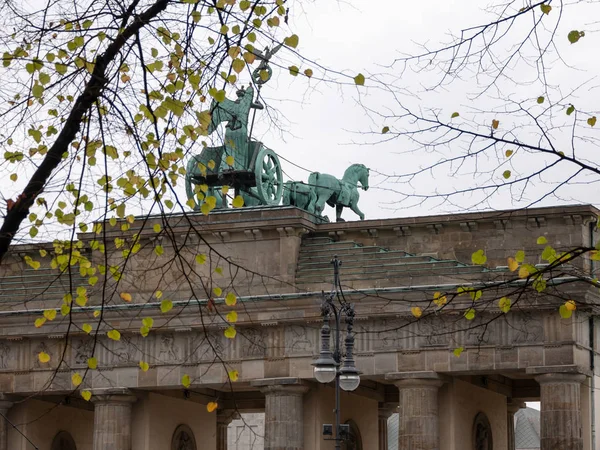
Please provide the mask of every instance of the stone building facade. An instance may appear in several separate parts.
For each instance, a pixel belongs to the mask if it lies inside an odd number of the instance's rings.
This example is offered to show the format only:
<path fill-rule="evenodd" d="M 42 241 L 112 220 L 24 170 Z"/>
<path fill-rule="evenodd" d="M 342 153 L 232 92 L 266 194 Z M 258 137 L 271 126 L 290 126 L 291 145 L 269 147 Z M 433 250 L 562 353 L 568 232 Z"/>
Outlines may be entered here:
<path fill-rule="evenodd" d="M 496 304 L 479 308 L 475 320 L 467 321 L 462 315 L 472 300 L 467 296 L 459 297 L 441 314 L 428 314 L 434 293 L 481 286 L 497 286 L 495 294 L 509 295 L 507 257 L 523 249 L 532 264 L 542 263 L 537 238 L 542 235 L 558 250 L 594 243 L 595 223 L 599 211 L 589 205 L 512 211 L 322 224 L 305 212 L 291 207 L 250 208 L 197 215 L 151 219 L 144 229 L 134 225 L 128 232 L 105 224 L 105 256 L 112 267 L 123 258 L 114 238 L 129 241 L 139 236 L 141 250 L 114 290 L 89 289 L 88 303 L 36 329 L 32 324 L 47 308 L 58 308 L 65 292 L 85 283 L 76 272 L 67 277 L 50 268 L 51 244 L 46 245 L 48 256 L 39 258 L 39 246 L 15 246 L 0 268 L 0 415 L 0 450 L 170 450 L 228 449 L 242 436 L 244 446 L 253 443 L 239 426 L 228 427 L 242 413 L 262 412 L 265 416 L 263 443 L 266 450 L 329 450 L 335 447 L 321 435 L 321 424 L 333 422 L 334 389 L 315 382 L 311 365 L 319 351 L 321 291 L 331 289 L 331 257 L 336 254 L 342 261 L 342 282 L 346 298 L 356 304 L 356 365 L 362 373 L 360 388 L 341 397 L 341 420 L 352 425 L 357 441 L 346 448 L 388 449 L 387 418 L 399 412 L 398 448 L 426 450 L 514 450 L 514 415 L 526 401 L 541 401 L 541 450 L 593 450 L 599 444 L 592 431 L 598 428 L 597 357 L 600 329 L 595 315 L 598 289 L 565 273 L 559 291 L 577 301 L 578 307 L 570 319 L 561 319 L 557 311 L 560 301 L 550 292 L 524 294 L 508 314 L 500 313 Z M 200 295 L 203 279 L 214 278 L 215 265 L 221 267 L 219 286 L 234 287 L 238 297 L 237 337 L 233 340 L 223 337 L 222 301 Z M 175 257 L 193 262 L 197 253 L 211 254 L 210 262 L 186 274 L 185 265 L 165 264 Z M 79 234 L 82 249 L 94 260 L 102 254 L 89 250 L 98 245 L 96 234 Z M 103 319 L 97 334 L 82 331 L 103 303 Z M 153 317 L 153 331 L 145 338 L 139 331 L 141 317 Z M 483 248 L 488 258 L 484 267 L 471 264 L 471 253 Z M 174 304 L 172 310 L 164 314 L 156 297 L 157 289 Z M 593 277 L 594 265 L 587 259 L 573 269 Z M 41 260 L 42 268 L 34 271 L 23 263 L 25 255 Z M 151 229 L 155 221 L 171 234 L 166 240 Z M 82 386 L 73 389 L 73 373 L 86 373 Z M 99 368 L 86 372 L 87 359 L 94 353 Z M 111 326 L 121 331 L 120 341 L 106 338 Z M 417 321 L 410 310 L 417 305 L 426 313 Z M 36 356 L 42 351 L 51 356 L 49 364 L 40 363 Z M 237 370 L 240 379 L 230 384 L 227 372 Z M 93 393 L 90 402 L 80 398 L 82 388 Z M 123 291 L 133 294 L 131 303 L 118 299 Z M 218 411 L 207 412 L 208 402 L 218 402 Z M 139 369 L 141 359 L 150 363 L 148 372 Z M 183 376 L 190 377 L 191 387 L 182 387 Z M 154 251 L 159 241 L 163 252 Z"/>

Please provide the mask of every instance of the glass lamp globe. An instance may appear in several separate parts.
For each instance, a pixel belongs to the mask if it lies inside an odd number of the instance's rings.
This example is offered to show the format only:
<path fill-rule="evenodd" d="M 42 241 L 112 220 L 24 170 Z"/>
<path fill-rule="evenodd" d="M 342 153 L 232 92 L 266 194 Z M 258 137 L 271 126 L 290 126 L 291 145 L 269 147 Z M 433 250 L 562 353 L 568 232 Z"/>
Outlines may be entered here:
<path fill-rule="evenodd" d="M 360 376 L 355 372 L 342 372 L 339 379 L 340 387 L 345 391 L 354 391 L 359 386 L 360 382 Z"/>
<path fill-rule="evenodd" d="M 314 371 L 314 375 L 319 383 L 329 383 L 335 379 L 337 371 L 335 364 L 315 364 Z"/>

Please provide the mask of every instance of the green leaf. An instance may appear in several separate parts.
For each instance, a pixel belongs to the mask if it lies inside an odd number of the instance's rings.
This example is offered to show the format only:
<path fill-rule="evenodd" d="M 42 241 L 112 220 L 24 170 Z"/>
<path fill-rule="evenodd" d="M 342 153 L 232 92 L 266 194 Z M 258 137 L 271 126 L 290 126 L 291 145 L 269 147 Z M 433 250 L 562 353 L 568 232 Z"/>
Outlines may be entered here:
<path fill-rule="evenodd" d="M 459 348 L 455 348 L 453 351 L 454 356 L 459 357 L 460 357 L 465 348 L 462 347 L 457 347 Z"/>
<path fill-rule="evenodd" d="M 173 304 L 172 301 L 168 300 L 163 300 L 160 305 L 160 309 L 162 313 L 166 313 L 172 309 L 173 308 Z"/>
<path fill-rule="evenodd" d="M 537 103 L 539 104 L 543 104 L 545 100 L 546 99 L 542 96 L 541 96 L 537 98 Z"/>
<path fill-rule="evenodd" d="M 485 264 L 487 260 L 484 250 L 480 249 L 472 254 L 472 261 L 474 264 L 481 265 Z"/>
<path fill-rule="evenodd" d="M 538 237 L 536 242 L 537 242 L 538 245 L 543 245 L 548 243 L 547 238 L 545 236 L 541 236 L 539 237 Z"/>
<path fill-rule="evenodd" d="M 32 88 L 32 93 L 33 97 L 38 98 L 38 99 L 42 97 L 45 89 L 44 88 L 43 86 L 39 84 L 35 84 Z"/>
<path fill-rule="evenodd" d="M 390 130 L 388 126 L 384 126 L 382 130 L 382 134 L 385 134 L 389 132 Z"/>
<path fill-rule="evenodd" d="M 508 313 L 510 311 L 511 305 L 511 301 L 510 299 L 506 297 L 502 297 L 499 301 L 499 306 L 500 310 L 504 313 Z"/>
<path fill-rule="evenodd" d="M 229 339 L 234 339 L 237 333 L 236 330 L 234 326 L 229 326 L 229 327 L 225 329 L 224 334 L 225 337 Z"/>
<path fill-rule="evenodd" d="M 237 58 L 233 60 L 232 64 L 232 68 L 235 72 L 239 74 L 244 69 L 245 65 L 245 61 L 239 58 Z"/>
<path fill-rule="evenodd" d="M 191 384 L 190 376 L 186 374 L 182 376 L 182 380 L 181 381 L 182 385 L 186 388 L 189 388 Z"/>
<path fill-rule="evenodd" d="M 539 6 L 541 7 L 540 8 L 542 12 L 542 13 L 548 15 L 552 9 L 551 5 L 543 4 Z"/>
<path fill-rule="evenodd" d="M 206 259 L 207 259 L 205 254 L 197 254 L 195 258 L 196 263 L 202 265 L 206 263 Z"/>
<path fill-rule="evenodd" d="M 556 258 L 556 252 L 554 248 L 550 246 L 546 246 L 544 250 L 541 255 L 542 259 L 550 262 Z"/>
<path fill-rule="evenodd" d="M 299 37 L 295 34 L 293 34 L 293 35 L 284 39 L 284 44 L 289 47 L 293 48 L 297 48 L 299 41 Z"/>
<path fill-rule="evenodd" d="M 471 308 L 470 308 L 465 311 L 464 316 L 467 320 L 472 320 L 474 319 L 476 314 L 475 309 Z"/>
<path fill-rule="evenodd" d="M 585 36 L 585 33 L 577 30 L 573 30 L 568 33 L 568 36 L 567 36 L 570 43 L 573 44 L 579 41 L 580 38 Z"/>
<path fill-rule="evenodd" d="M 505 179 L 509 179 L 511 175 L 511 171 L 510 170 L 506 170 L 503 172 L 503 176 Z"/>
<path fill-rule="evenodd" d="M 516 252 L 515 256 L 515 260 L 520 263 L 523 263 L 525 258 L 525 252 L 522 250 L 520 250 Z"/>
<path fill-rule="evenodd" d="M 596 123 L 597 119 L 596 116 L 594 116 L 592 117 L 587 119 L 587 123 L 592 127 L 594 127 Z"/>
<path fill-rule="evenodd" d="M 566 113 L 567 115 L 571 115 L 575 110 L 574 104 L 573 106 L 572 104 L 567 108 Z"/>
<path fill-rule="evenodd" d="M 359 73 L 358 75 L 354 77 L 354 81 L 357 86 L 363 86 L 365 82 L 365 78 L 363 74 Z"/>
<path fill-rule="evenodd" d="M 97 358 L 93 357 L 92 357 L 87 360 L 88 364 L 88 367 L 91 369 L 96 369 L 97 367 L 98 361 L 97 363 Z"/>
<path fill-rule="evenodd" d="M 289 73 L 293 76 L 297 76 L 299 72 L 299 68 L 297 66 L 293 65 L 288 67 Z"/>
<path fill-rule="evenodd" d="M 564 304 L 559 307 L 559 313 L 562 319 L 569 319 L 572 315 L 572 311 L 565 306 Z"/>
<path fill-rule="evenodd" d="M 454 112 L 453 114 L 452 112 L 451 118 L 454 118 L 459 117 L 459 113 L 458 112 Z"/>

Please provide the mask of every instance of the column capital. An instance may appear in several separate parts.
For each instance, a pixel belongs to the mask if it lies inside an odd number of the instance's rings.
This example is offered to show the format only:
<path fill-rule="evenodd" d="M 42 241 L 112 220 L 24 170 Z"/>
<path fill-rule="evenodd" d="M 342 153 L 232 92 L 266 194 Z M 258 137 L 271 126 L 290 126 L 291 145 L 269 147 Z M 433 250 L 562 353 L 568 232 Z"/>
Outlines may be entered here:
<path fill-rule="evenodd" d="M 522 401 L 514 399 L 507 401 L 507 413 L 515 415 L 514 414 L 521 409 L 527 408 L 526 407 L 526 403 Z"/>
<path fill-rule="evenodd" d="M 412 387 L 410 388 L 421 387 L 425 388 L 429 387 L 434 388 L 439 388 L 445 383 L 449 381 L 449 377 L 432 371 L 425 371 L 421 372 L 395 372 L 386 374 L 384 379 L 391 381 L 399 388 Z"/>
<path fill-rule="evenodd" d="M 380 402 L 378 405 L 378 414 L 379 418 L 386 419 L 387 419 L 398 410 L 398 406 L 397 404 Z"/>
<path fill-rule="evenodd" d="M 231 409 L 232 410 L 217 410 L 217 425 L 227 426 L 234 420 L 238 419 L 241 417 L 238 411 Z"/>
<path fill-rule="evenodd" d="M 92 391 L 92 395 L 91 402 L 97 405 L 100 404 L 131 404 L 137 402 L 137 396 L 132 393 L 129 389 L 125 388 L 108 388 L 106 389 L 96 389 Z"/>
<path fill-rule="evenodd" d="M 540 384 L 572 383 L 582 384 L 586 379 L 586 375 L 575 373 L 565 373 L 555 372 L 553 373 L 545 373 L 534 377 L 536 381 Z"/>

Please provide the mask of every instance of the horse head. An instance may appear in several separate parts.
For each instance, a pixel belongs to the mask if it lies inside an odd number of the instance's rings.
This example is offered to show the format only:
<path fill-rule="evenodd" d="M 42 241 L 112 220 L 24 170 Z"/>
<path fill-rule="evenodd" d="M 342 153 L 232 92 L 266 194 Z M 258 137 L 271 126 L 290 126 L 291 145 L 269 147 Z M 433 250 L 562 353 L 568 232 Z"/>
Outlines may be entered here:
<path fill-rule="evenodd" d="M 366 191 L 369 187 L 368 183 L 369 173 L 369 169 L 365 165 L 361 164 L 353 164 L 348 168 L 344 174 L 343 180 L 350 181 L 354 183 L 360 183 L 362 189 Z"/>

